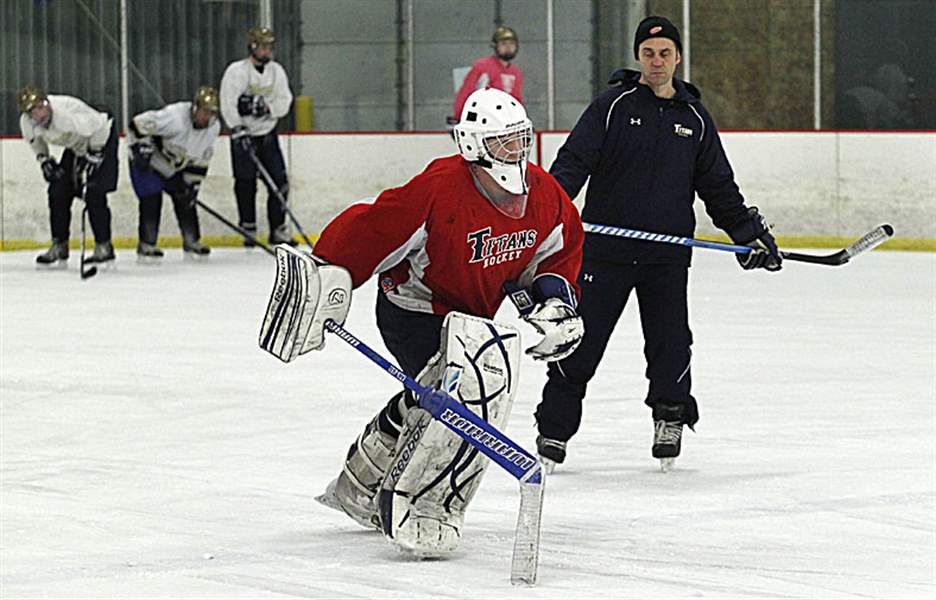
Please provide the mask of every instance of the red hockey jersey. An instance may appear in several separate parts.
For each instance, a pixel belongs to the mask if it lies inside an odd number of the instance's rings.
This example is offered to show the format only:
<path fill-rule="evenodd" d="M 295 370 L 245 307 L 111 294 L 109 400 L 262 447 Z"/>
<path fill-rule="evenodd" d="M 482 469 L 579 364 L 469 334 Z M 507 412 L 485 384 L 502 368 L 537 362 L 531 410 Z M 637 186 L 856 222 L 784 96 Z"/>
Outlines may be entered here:
<path fill-rule="evenodd" d="M 503 214 L 477 190 L 467 162 L 458 155 L 434 160 L 424 171 L 403 186 L 383 191 L 373 202 L 355 204 L 343 211 L 325 228 L 313 251 L 316 256 L 350 270 L 354 287 L 359 287 L 375 273 L 380 273 L 380 286 L 391 302 L 407 310 L 443 315 L 453 310 L 492 319 L 505 297 L 502 285 L 511 280 L 527 287 L 538 274 L 551 273 L 564 277 L 579 292 L 576 282 L 582 259 L 583 228 L 577 210 L 557 182 L 541 168 L 530 164 L 528 175 L 530 190 L 524 218 L 514 219 Z"/>
<path fill-rule="evenodd" d="M 453 111 L 453 115 L 456 120 L 460 119 L 465 102 L 470 94 L 479 89 L 490 87 L 504 91 L 514 97 L 522 104 L 524 100 L 522 92 L 523 80 L 523 73 L 515 64 L 510 63 L 506 66 L 494 55 L 489 55 L 475 61 L 462 83 L 455 97 Z"/>

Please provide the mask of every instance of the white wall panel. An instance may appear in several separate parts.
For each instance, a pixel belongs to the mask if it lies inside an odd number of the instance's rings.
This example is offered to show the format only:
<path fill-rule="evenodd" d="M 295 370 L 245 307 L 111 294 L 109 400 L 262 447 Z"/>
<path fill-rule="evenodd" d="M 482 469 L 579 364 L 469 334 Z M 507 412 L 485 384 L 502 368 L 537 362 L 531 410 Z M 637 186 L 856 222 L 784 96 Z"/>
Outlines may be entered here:
<path fill-rule="evenodd" d="M 853 236 L 883 222 L 892 222 L 899 237 L 936 239 L 936 134 L 778 133 L 723 133 L 722 138 L 743 194 L 750 204 L 759 205 L 781 236 Z M 282 136 L 281 141 L 290 173 L 291 206 L 308 233 L 318 232 L 332 217 L 349 204 L 401 184 L 419 172 L 434 158 L 455 153 L 450 137 L 445 133 L 391 134 L 322 134 Z M 48 237 L 48 212 L 44 181 L 27 145 L 20 139 L 3 139 L 0 155 L 3 241 L 46 241 Z M 228 138 L 219 138 L 209 174 L 202 188 L 202 200 L 236 222 Z M 122 157 L 119 190 L 110 196 L 115 237 L 137 237 L 137 203 L 127 176 L 126 159 Z M 566 133 L 542 134 L 542 163 L 550 166 Z M 178 231 L 168 198 L 164 205 L 161 235 L 178 236 Z M 208 215 L 201 215 L 205 235 L 225 235 L 231 232 Z M 266 191 L 258 184 L 258 211 L 261 233 L 265 233 Z M 699 232 L 715 232 L 699 201 Z M 74 203 L 72 235 L 78 233 L 79 202 Z"/>

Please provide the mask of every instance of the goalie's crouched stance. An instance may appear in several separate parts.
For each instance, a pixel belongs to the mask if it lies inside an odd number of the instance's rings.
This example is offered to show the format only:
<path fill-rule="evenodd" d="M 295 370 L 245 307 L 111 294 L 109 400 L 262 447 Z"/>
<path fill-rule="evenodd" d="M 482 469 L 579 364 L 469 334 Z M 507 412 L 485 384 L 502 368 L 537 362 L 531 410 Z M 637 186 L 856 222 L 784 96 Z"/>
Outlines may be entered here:
<path fill-rule="evenodd" d="M 403 550 L 425 557 L 445 554 L 457 549 L 465 509 L 473 496 L 490 461 L 420 407 L 410 391 L 395 395 L 351 445 L 341 472 L 318 501 L 344 512 L 363 526 L 382 530 L 387 538 Z M 395 306 L 380 293 L 377 310 L 378 322 L 386 345 L 409 374 L 425 363 L 417 378 L 425 386 L 448 394 L 500 429 L 506 424 L 518 382 L 520 339 L 515 327 L 455 312 L 442 316 L 409 312 Z M 324 345 L 324 322 L 330 318 L 343 325 L 350 305 L 351 277 L 343 267 L 319 264 L 305 253 L 283 245 L 276 247 L 277 274 L 260 337 L 260 346 L 285 362 Z"/>
<path fill-rule="evenodd" d="M 556 180 L 529 160 L 533 139 L 533 127 L 520 103 L 500 90 L 484 89 L 473 92 L 455 131 L 459 154 L 434 160 L 424 171 L 403 185 L 347 207 L 326 226 L 315 246 L 315 257 L 277 247 L 277 281 L 261 335 L 261 346 L 286 361 L 323 345 L 323 329 L 329 317 L 343 324 L 352 290 L 377 276 L 377 325 L 384 342 L 406 376 L 418 379 L 430 397 L 421 399 L 402 391 L 387 404 L 352 444 L 340 474 L 320 501 L 343 511 L 365 526 L 382 530 L 397 546 L 423 556 L 444 554 L 457 548 L 464 512 L 479 484 L 487 462 L 464 439 L 480 442 L 498 454 L 506 451 L 467 422 L 434 421 L 420 406 L 439 406 L 439 400 L 458 402 L 499 428 L 506 423 L 516 388 L 520 340 L 516 330 L 491 321 L 507 295 L 506 282 L 516 282 L 521 293 L 512 296 L 527 321 L 544 337 L 526 352 L 537 360 L 555 361 L 572 352 L 582 337 L 582 321 L 575 311 L 578 289 L 574 282 L 581 265 L 583 230 L 577 211 Z M 446 413 L 432 412 L 440 420 Z"/>

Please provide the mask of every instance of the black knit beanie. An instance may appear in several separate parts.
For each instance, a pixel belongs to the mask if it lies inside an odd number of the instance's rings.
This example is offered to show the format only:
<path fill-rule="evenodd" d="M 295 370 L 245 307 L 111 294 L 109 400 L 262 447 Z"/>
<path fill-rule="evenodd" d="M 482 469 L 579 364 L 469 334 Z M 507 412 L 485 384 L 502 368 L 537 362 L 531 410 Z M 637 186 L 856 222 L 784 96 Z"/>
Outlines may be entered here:
<path fill-rule="evenodd" d="M 671 39 L 680 53 L 682 53 L 682 46 L 679 31 L 674 24 L 665 17 L 655 16 L 649 16 L 641 21 L 636 31 L 634 45 L 634 58 L 639 60 L 639 50 L 640 44 L 650 38 L 659 37 Z"/>

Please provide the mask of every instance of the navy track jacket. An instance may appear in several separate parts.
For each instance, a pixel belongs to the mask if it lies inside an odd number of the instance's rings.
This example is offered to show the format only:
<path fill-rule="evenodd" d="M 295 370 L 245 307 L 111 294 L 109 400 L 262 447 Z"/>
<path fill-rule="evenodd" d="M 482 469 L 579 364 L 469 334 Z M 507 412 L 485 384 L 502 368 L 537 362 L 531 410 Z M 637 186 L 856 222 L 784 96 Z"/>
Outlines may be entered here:
<path fill-rule="evenodd" d="M 583 114 L 558 153 L 550 171 L 571 198 L 575 197 L 590 176 L 582 218 L 586 222 L 691 237 L 695 230 L 694 200 L 696 191 L 715 225 L 728 232 L 751 226 L 750 219 L 712 118 L 700 102 L 701 94 L 693 85 L 674 78 L 675 96 L 670 99 L 657 98 L 648 86 L 639 84 L 639 72 L 621 68 L 611 76 L 611 88 L 597 96 Z M 588 233 L 584 245 L 585 257 L 627 264 L 690 264 L 690 247 L 612 237 Z"/>

